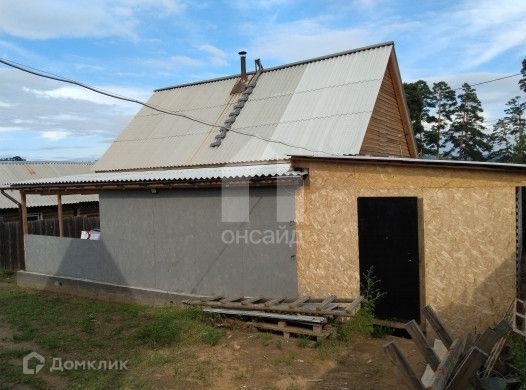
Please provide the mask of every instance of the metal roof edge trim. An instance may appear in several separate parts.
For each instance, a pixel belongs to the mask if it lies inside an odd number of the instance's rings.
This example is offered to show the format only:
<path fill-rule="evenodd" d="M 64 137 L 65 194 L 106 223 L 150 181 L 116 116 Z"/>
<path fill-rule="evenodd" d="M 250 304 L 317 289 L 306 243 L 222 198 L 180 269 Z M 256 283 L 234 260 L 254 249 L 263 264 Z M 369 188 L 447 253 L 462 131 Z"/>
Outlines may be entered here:
<path fill-rule="evenodd" d="M 284 69 L 290 67 L 311 63 L 341 56 L 378 48 L 388 46 L 394 46 L 395 45 L 394 41 L 388 41 L 376 44 L 334 53 L 298 61 L 263 69 L 263 73 L 273 71 Z M 186 87 L 222 81 L 240 77 L 240 74 L 232 74 L 234 75 L 220 77 L 211 79 L 181 84 L 155 89 L 154 92 L 157 92 Z M 257 72 L 251 71 L 246 73 L 251 76 Z"/>
<path fill-rule="evenodd" d="M 25 161 L 0 161 L 0 165 L 41 165 L 47 164 L 52 165 L 94 165 L 96 161 L 44 161 L 29 161 L 23 160 Z"/>
<path fill-rule="evenodd" d="M 439 160 L 412 158 L 388 157 L 360 156 L 356 155 L 352 156 L 332 156 L 324 157 L 304 155 L 290 155 L 292 162 L 294 168 L 294 160 L 300 159 L 326 161 L 331 160 L 339 162 L 374 163 L 374 162 L 383 164 L 404 165 L 435 166 L 439 167 L 450 168 L 478 169 L 495 170 L 524 171 L 526 174 L 526 164 L 517 164 L 505 163 L 470 161 L 448 160 Z"/>
<path fill-rule="evenodd" d="M 112 172 L 109 178 L 106 173 L 95 173 L 29 180 L 12 183 L 8 189 L 25 189 L 33 187 L 41 187 L 56 186 L 104 184 L 127 183 L 151 183 L 188 182 L 214 180 L 229 179 L 257 179 L 287 177 L 297 177 L 307 175 L 307 170 L 295 170 L 288 164 L 279 164 L 283 166 L 272 165 L 277 172 L 266 171 L 258 173 L 245 172 L 221 174 L 221 169 L 230 168 L 241 168 L 239 167 L 224 167 L 210 168 L 210 172 L 206 174 L 206 168 L 176 170 L 156 171 L 121 172 L 122 173 L 128 173 L 127 177 L 110 177 L 118 175 Z M 204 171 L 197 173 L 192 177 L 144 177 L 140 177 L 141 172 L 145 174 L 154 172 L 187 171 L 193 171 Z M 244 166 L 256 169 L 261 166 L 258 165 Z M 280 168 L 288 168 L 288 171 L 283 172 L 279 172 Z M 68 178 L 74 179 L 67 182 Z"/>

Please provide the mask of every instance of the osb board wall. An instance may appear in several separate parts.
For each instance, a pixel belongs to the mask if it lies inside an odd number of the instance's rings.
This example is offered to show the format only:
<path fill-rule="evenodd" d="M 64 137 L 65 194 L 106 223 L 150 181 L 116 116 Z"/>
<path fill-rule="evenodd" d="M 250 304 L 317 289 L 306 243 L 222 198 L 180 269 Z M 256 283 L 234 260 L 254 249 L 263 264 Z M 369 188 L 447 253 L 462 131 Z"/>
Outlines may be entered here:
<path fill-rule="evenodd" d="M 361 155 L 385 156 L 410 157 L 410 154 L 401 116 L 394 89 L 393 82 L 389 68 L 387 68 L 382 83 L 378 97 L 373 110 L 360 152 Z"/>
<path fill-rule="evenodd" d="M 359 292 L 359 265 L 357 211 L 357 197 L 362 196 L 416 196 L 421 200 L 422 208 L 423 237 L 420 258 L 423 270 L 423 304 L 431 304 L 456 334 L 489 326 L 505 313 L 515 292 L 515 186 L 526 185 L 526 175 L 512 175 L 503 173 L 468 170 L 322 163 L 305 162 L 298 166 L 309 168 L 309 176 L 305 186 L 297 191 L 297 232 L 298 236 L 297 255 L 298 285 L 300 294 L 323 296 L 330 294 L 355 297 Z"/>

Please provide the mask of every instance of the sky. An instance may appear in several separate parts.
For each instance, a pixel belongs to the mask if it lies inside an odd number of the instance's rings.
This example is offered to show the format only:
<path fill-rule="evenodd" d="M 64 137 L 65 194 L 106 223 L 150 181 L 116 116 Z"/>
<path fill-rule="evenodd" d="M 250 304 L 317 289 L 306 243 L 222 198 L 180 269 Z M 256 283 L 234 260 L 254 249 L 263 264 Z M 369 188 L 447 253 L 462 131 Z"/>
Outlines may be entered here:
<path fill-rule="evenodd" d="M 475 83 L 520 72 L 521 60 L 526 57 L 526 0 L 397 1 L 391 0 L 326 0 L 310 1 L 288 0 L 199 0 L 75 0 L 0 0 L 0 57 L 136 99 L 147 100 L 155 88 L 239 73 L 239 50 L 247 50 L 248 66 L 253 68 L 253 59 L 258 58 L 267 67 L 387 41 L 394 41 L 403 81 L 425 80 L 431 83 L 444 79 L 455 89 L 464 82 Z M 140 107 L 65 84 L 32 76 L 0 65 L 0 157 L 18 155 L 31 160 L 74 160 L 91 161 L 99 158 Z M 476 87 L 484 108 L 487 125 L 491 126 L 502 114 L 505 102 L 520 93 L 516 77 Z"/>

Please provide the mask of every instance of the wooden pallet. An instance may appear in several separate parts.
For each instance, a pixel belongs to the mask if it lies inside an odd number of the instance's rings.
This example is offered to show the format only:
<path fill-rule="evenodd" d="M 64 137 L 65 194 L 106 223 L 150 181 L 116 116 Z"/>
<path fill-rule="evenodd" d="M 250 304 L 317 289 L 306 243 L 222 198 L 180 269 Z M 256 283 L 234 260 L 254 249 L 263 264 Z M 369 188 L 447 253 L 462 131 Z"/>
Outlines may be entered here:
<path fill-rule="evenodd" d="M 364 299 L 362 296 L 353 299 L 349 298 L 339 298 L 332 295 L 324 298 L 312 298 L 308 296 L 302 296 L 294 298 L 281 297 L 279 298 L 255 297 L 244 297 L 242 296 L 230 297 L 217 296 L 213 297 L 204 297 L 200 299 L 182 301 L 185 304 L 219 308 L 266 311 L 267 312 L 292 313 L 330 317 L 349 317 L 354 315 L 359 308 Z"/>
<path fill-rule="evenodd" d="M 303 324 L 301 327 L 300 324 L 287 322 L 288 321 L 278 321 L 277 323 L 263 322 L 252 322 L 251 325 L 259 329 L 268 330 L 280 333 L 286 338 L 290 338 L 291 335 L 312 337 L 319 341 L 328 337 L 332 334 L 332 329 L 330 326 L 318 324 Z"/>

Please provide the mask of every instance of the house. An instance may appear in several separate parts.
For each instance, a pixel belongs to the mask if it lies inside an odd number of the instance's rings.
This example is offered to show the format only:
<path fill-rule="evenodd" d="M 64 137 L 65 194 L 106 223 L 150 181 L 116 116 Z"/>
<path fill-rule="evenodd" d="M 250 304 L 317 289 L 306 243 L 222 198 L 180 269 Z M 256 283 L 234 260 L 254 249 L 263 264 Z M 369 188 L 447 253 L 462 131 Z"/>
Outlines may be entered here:
<path fill-rule="evenodd" d="M 0 161 L 0 187 L 3 191 L 0 195 L 0 222 L 19 221 L 18 203 L 20 202 L 19 192 L 6 188 L 12 183 L 27 180 L 70 175 L 87 173 L 91 172 L 94 163 L 86 163 L 58 161 Z M 87 215 L 98 215 L 98 195 L 69 195 L 62 198 L 64 216 Z M 31 196 L 27 198 L 28 220 L 39 220 L 51 218 L 57 218 L 57 201 L 56 196 Z"/>
<path fill-rule="evenodd" d="M 526 166 L 504 164 L 423 160 L 417 158 L 393 44 L 390 42 L 266 69 L 257 60 L 254 72 L 246 72 L 244 52 L 239 75 L 176 86 L 157 90 L 143 108 L 94 166 L 93 173 L 28 181 L 12 184 L 23 196 L 98 193 L 100 198 L 102 239 L 97 241 L 25 235 L 26 268 L 18 273 L 19 285 L 111 299 L 164 303 L 189 295 L 296 296 L 300 295 L 357 297 L 361 280 L 369 270 L 380 280 L 380 287 L 386 294 L 377 307 L 378 317 L 396 322 L 420 318 L 421 307 L 430 303 L 456 334 L 486 327 L 506 312 L 519 287 L 522 262 L 522 188 L 526 186 Z"/>
<path fill-rule="evenodd" d="M 0 161 L 0 269 L 6 268 L 11 270 L 18 268 L 22 249 L 21 241 L 19 237 L 20 227 L 20 199 L 19 192 L 8 189 L 9 184 L 19 181 L 58 176 L 87 173 L 91 171 L 94 163 L 63 162 L 51 161 Z M 31 232 L 52 231 L 55 227 L 52 219 L 57 219 L 57 195 L 53 196 L 27 196 L 27 220 L 32 221 Z M 98 196 L 93 194 L 87 195 L 76 194 L 62 197 L 63 209 L 63 217 L 83 216 L 98 217 Z"/>

